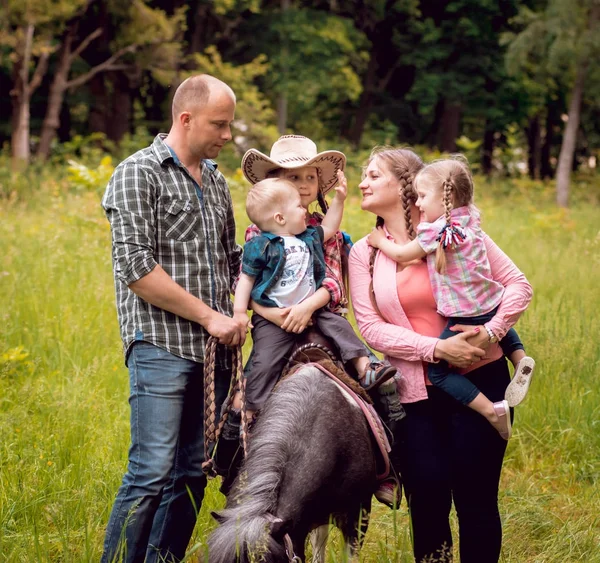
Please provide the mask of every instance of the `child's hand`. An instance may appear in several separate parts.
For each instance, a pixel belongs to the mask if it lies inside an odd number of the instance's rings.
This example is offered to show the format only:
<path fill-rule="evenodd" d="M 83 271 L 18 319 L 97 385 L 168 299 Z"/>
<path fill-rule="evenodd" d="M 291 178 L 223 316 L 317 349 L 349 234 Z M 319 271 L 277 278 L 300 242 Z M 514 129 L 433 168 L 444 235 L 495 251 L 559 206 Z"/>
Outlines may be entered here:
<path fill-rule="evenodd" d="M 247 314 L 248 313 L 242 312 L 234 312 L 233 318 L 240 326 L 244 327 L 246 331 L 251 328 L 253 328 L 253 326 L 250 321 L 250 319 Z"/>
<path fill-rule="evenodd" d="M 289 308 L 289 311 L 285 320 L 281 326 L 282 329 L 288 332 L 299 334 L 304 331 L 310 322 L 314 311 L 311 307 L 306 305 L 306 300 Z"/>
<path fill-rule="evenodd" d="M 374 248 L 380 248 L 380 244 L 386 237 L 385 233 L 381 227 L 374 229 L 368 236 L 367 240 L 368 244 Z"/>
<path fill-rule="evenodd" d="M 342 170 L 338 170 L 337 175 L 339 185 L 334 188 L 335 192 L 336 192 L 334 198 L 341 202 L 344 202 L 347 196 L 347 180 Z"/>

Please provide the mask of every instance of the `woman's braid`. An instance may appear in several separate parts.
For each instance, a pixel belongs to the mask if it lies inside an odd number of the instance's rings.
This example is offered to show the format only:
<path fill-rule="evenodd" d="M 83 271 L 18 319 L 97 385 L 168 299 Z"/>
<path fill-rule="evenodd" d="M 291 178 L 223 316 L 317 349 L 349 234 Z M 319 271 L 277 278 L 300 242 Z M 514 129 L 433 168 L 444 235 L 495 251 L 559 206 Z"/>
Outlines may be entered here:
<path fill-rule="evenodd" d="M 413 186 L 414 172 L 406 170 L 402 173 L 399 179 L 401 186 L 401 200 L 403 208 L 406 228 L 411 239 L 414 239 L 416 235 L 413 224 L 411 212 L 412 206 L 416 201 L 416 199 Z"/>

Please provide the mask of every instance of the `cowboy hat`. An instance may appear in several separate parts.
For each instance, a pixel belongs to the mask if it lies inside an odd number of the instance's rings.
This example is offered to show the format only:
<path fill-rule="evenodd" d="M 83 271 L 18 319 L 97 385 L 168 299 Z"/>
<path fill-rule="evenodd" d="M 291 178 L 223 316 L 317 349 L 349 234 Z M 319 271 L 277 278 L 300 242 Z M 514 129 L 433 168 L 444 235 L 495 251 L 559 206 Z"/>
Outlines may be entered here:
<path fill-rule="evenodd" d="M 330 150 L 317 153 L 316 143 L 304 136 L 296 135 L 286 135 L 279 138 L 272 146 L 269 157 L 255 149 L 250 149 L 244 154 L 241 165 L 244 176 L 253 184 L 265 179 L 270 171 L 280 168 L 291 169 L 311 166 L 319 168 L 324 194 L 334 187 L 337 182 L 337 170 L 345 170 L 346 158 L 344 154 L 338 151 Z"/>

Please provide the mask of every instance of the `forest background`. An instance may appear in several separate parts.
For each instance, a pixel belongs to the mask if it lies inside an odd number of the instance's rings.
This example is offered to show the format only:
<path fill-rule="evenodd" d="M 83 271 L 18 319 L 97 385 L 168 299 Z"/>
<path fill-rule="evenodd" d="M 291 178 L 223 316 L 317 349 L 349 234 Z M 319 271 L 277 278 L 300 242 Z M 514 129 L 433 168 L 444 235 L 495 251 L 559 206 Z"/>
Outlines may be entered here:
<path fill-rule="evenodd" d="M 483 209 L 485 229 L 527 275 L 535 290 L 534 300 L 517 327 L 539 367 L 531 398 L 519 412 L 505 465 L 500 503 L 505 529 L 503 562 L 600 562 L 600 387 L 599 298 L 600 254 L 598 160 L 600 149 L 599 0 L 365 0 L 361 1 L 159 0 L 1 0 L 0 5 L 0 421 L 0 561 L 97 561 L 110 506 L 125 467 L 128 438 L 127 377 L 120 352 L 110 260 L 110 235 L 98 201 L 116 164 L 170 126 L 170 100 L 176 86 L 190 74 L 207 71 L 233 86 L 238 99 L 233 139 L 217 159 L 231 186 L 240 242 L 247 221 L 243 206 L 247 186 L 239 171 L 240 157 L 249 146 L 266 151 L 280 133 L 306 134 L 320 147 L 346 151 L 351 189 L 343 225 L 356 241 L 372 228 L 372 217 L 360 212 L 359 171 L 373 145 L 411 145 L 427 160 L 456 151 L 466 154 L 476 174 L 477 203 Z M 377 506 L 363 553 L 364 561 L 410 561 L 409 527 L 405 505 L 395 514 Z M 197 556 L 213 523 L 208 512 L 224 502 L 212 482 L 191 546 L 190 561 Z M 341 561 L 338 541 L 333 543 L 329 560 Z"/>

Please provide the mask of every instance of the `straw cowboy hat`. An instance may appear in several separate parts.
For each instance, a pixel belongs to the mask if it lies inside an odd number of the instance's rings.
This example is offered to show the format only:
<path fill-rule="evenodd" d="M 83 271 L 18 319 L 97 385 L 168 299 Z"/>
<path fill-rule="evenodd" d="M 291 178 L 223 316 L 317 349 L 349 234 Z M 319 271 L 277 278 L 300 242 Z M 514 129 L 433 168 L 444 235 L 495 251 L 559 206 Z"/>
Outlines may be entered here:
<path fill-rule="evenodd" d="M 338 151 L 330 150 L 317 153 L 316 143 L 306 137 L 298 135 L 286 135 L 281 137 L 273 144 L 269 157 L 255 149 L 248 150 L 243 157 L 241 166 L 244 176 L 253 184 L 265 179 L 270 171 L 280 168 L 291 169 L 309 166 L 316 167 L 319 171 L 324 193 L 326 193 L 337 184 L 337 170 L 344 170 L 346 162 L 345 155 Z"/>

